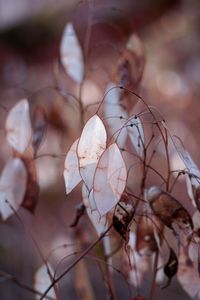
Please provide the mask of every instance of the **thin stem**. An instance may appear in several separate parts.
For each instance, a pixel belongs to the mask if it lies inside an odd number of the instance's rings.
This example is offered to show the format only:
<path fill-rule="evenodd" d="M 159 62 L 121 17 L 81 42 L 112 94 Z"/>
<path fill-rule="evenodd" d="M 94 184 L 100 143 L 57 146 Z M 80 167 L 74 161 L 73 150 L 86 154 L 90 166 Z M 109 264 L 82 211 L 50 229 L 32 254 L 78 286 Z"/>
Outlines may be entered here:
<path fill-rule="evenodd" d="M 18 286 L 36 295 L 41 296 L 42 296 L 42 292 L 39 291 L 33 288 L 28 285 L 23 283 L 20 281 L 15 277 L 14 276 L 7 273 L 3 271 L 0 271 L 0 277 L 4 277 L 6 279 L 4 280 L 9 280 Z M 46 296 L 47 299 L 52 300 L 53 300 L 53 298 L 49 296 Z"/>
<path fill-rule="evenodd" d="M 31 238 L 32 241 L 40 257 L 46 268 L 47 272 L 48 275 L 51 281 L 53 281 L 53 274 L 52 274 L 47 262 L 37 242 L 25 225 L 17 212 L 14 207 L 10 204 L 8 200 L 5 200 L 5 201 L 13 212 L 18 220 L 19 221 L 28 237 Z M 55 285 L 54 288 L 55 293 L 56 297 L 56 300 L 59 300 L 60 298 L 59 291 L 57 285 Z"/>
<path fill-rule="evenodd" d="M 150 300 L 154 300 L 155 299 L 156 285 L 156 279 L 157 269 L 158 263 L 159 251 L 156 251 L 154 262 L 153 271 L 153 276 L 151 289 L 150 296 Z"/>
<path fill-rule="evenodd" d="M 84 257 L 85 256 L 100 242 L 105 235 L 109 232 L 112 227 L 112 223 L 105 232 L 101 234 L 101 236 L 93 243 L 84 251 L 79 255 L 75 261 L 71 263 L 67 269 L 56 278 L 53 281 L 43 294 L 40 300 L 43 300 L 48 293 L 53 287 L 56 283 L 57 283 L 72 269 L 81 261 Z"/>

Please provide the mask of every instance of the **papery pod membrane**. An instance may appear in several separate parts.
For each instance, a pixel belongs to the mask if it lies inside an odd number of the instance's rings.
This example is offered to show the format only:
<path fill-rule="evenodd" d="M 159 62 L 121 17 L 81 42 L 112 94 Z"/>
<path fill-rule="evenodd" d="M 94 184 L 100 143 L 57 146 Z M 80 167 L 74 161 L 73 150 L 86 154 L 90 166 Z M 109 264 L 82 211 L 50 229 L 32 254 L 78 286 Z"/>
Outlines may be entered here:
<path fill-rule="evenodd" d="M 65 184 L 66 194 L 68 194 L 80 183 L 82 179 L 80 175 L 79 168 L 78 158 L 77 153 L 77 147 L 79 139 L 77 139 L 71 146 L 66 156 L 65 161 L 64 170 L 64 174 L 63 172 Z"/>
<path fill-rule="evenodd" d="M 88 197 L 88 192 L 86 187 L 83 183 L 82 190 L 82 192 L 83 202 L 86 208 L 86 211 L 89 218 L 96 231 L 98 236 L 99 236 L 103 233 L 108 229 L 108 222 L 106 217 L 104 216 L 100 216 L 97 210 L 92 210 L 90 206 L 90 201 L 91 201 Z M 110 238 L 109 236 L 105 236 L 103 239 L 103 244 L 105 255 L 109 255 L 111 252 L 111 245 Z M 108 263 L 112 264 L 112 258 L 109 258 Z"/>
<path fill-rule="evenodd" d="M 142 158 L 143 158 L 144 148 L 144 132 L 141 120 L 140 119 L 138 116 L 134 116 L 136 117 L 131 117 L 126 124 L 126 126 L 128 133 L 129 138 L 132 144 L 135 149 L 137 154 Z"/>
<path fill-rule="evenodd" d="M 136 287 L 141 286 L 141 285 L 143 282 L 145 274 L 151 269 L 152 261 L 152 256 L 143 256 L 139 255 L 135 248 L 136 242 L 136 236 L 134 232 L 130 231 L 129 239 L 128 244 L 129 253 L 130 267 L 129 278 L 131 283 Z"/>
<path fill-rule="evenodd" d="M 122 52 L 119 58 L 117 63 L 117 67 L 115 73 L 115 81 L 119 84 L 128 88 L 132 88 L 133 85 L 137 85 L 141 79 L 142 77 L 144 66 L 144 49 L 142 44 L 139 38 L 136 34 L 132 34 L 129 39 L 124 50 Z"/>
<path fill-rule="evenodd" d="M 101 90 L 97 84 L 93 81 L 88 79 L 85 79 L 83 83 L 82 88 L 81 101 L 84 107 L 87 107 L 92 106 L 93 108 L 93 105 L 100 103 L 101 99 L 103 98 L 103 94 Z M 77 94 L 79 91 L 79 87 L 77 87 Z"/>
<path fill-rule="evenodd" d="M 78 143 L 77 150 L 79 165 L 80 174 L 85 184 L 90 191 L 93 187 L 94 174 L 96 170 L 97 164 L 102 154 L 106 148 L 107 135 L 106 132 L 105 127 L 102 121 L 98 115 L 95 115 L 89 119 L 85 125 L 83 129 Z"/>
<path fill-rule="evenodd" d="M 140 216 L 137 223 L 136 236 L 136 249 L 139 254 L 148 256 L 154 254 L 152 253 L 158 251 L 157 241 L 156 241 L 154 232 L 156 229 L 151 219 L 151 216 L 148 217 L 146 209 L 143 211 L 143 215 Z"/>
<path fill-rule="evenodd" d="M 120 151 L 116 143 L 113 143 L 104 151 L 99 161 L 95 172 L 93 185 L 94 187 L 93 194 L 96 205 L 98 211 L 101 216 L 105 215 L 108 212 L 115 206 L 120 199 L 122 194 L 124 191 L 126 185 L 127 173 L 125 163 L 122 156 Z"/>
<path fill-rule="evenodd" d="M 67 74 L 75 81 L 79 83 L 82 82 L 84 74 L 84 64 L 82 50 L 81 48 L 72 23 L 68 23 L 65 28 L 64 31 L 61 42 L 60 48 L 60 52 L 61 62 Z"/>
<path fill-rule="evenodd" d="M 192 201 L 193 205 L 198 208 L 199 212 L 200 210 L 200 195 L 199 197 L 200 191 L 199 193 L 200 187 L 200 171 L 196 164 L 194 162 L 192 158 L 188 152 L 184 149 L 183 145 L 179 145 L 176 141 L 175 145 L 176 149 L 184 164 L 188 172 L 188 173 L 186 176 L 186 181 L 187 191 L 189 196 Z"/>
<path fill-rule="evenodd" d="M 164 191 L 157 187 L 151 187 L 148 191 L 147 197 L 154 215 L 160 219 L 165 225 L 174 230 L 176 226 L 177 226 L 181 229 L 190 234 L 192 232 L 193 226 L 192 220 L 189 214 L 185 208 L 170 194 Z"/>
<path fill-rule="evenodd" d="M 133 199 L 124 192 L 122 195 L 120 200 L 116 206 L 113 216 L 113 226 L 114 228 L 126 242 L 129 238 L 129 228 L 133 220 L 133 219 L 135 212 L 135 204 Z"/>
<path fill-rule="evenodd" d="M 117 63 L 117 65 L 114 70 L 113 75 L 114 81 L 117 85 L 136 91 L 142 78 L 144 67 L 144 49 L 140 40 L 139 37 L 134 34 L 130 36 L 130 37 L 124 50 L 122 51 Z M 126 111 L 130 112 L 131 108 L 138 102 L 138 98 L 125 89 L 122 90 L 120 97 L 120 101 L 123 105 Z"/>
<path fill-rule="evenodd" d="M 34 278 L 34 288 L 39 292 L 42 294 L 46 291 L 46 289 L 50 286 L 52 282 L 49 276 L 48 270 L 46 265 L 42 265 L 36 272 Z M 56 296 L 54 289 L 53 288 L 48 292 L 47 296 L 50 297 L 51 297 L 52 300 L 56 300 L 57 299 Z M 48 263 L 48 267 L 51 273 L 52 274 L 53 274 L 53 270 L 51 266 Z M 41 296 L 37 295 L 35 295 L 35 299 L 38 300 L 42 299 L 41 298 Z M 48 299 L 46 296 L 44 299 Z"/>
<path fill-rule="evenodd" d="M 9 111 L 6 121 L 5 125 L 6 131 L 6 137 L 9 145 L 16 151 L 20 153 L 24 153 L 30 142 L 32 134 L 31 122 L 30 120 L 29 109 L 29 105 L 28 100 L 24 99 L 20 101 Z"/>
<path fill-rule="evenodd" d="M 187 184 L 191 184 L 191 190 L 192 192 L 190 194 L 191 199 L 195 202 L 195 205 L 200 212 L 200 185 L 193 185 L 192 181 L 193 180 L 187 179 L 190 180 L 190 183 Z M 189 190 L 189 187 L 188 188 Z"/>
<path fill-rule="evenodd" d="M 178 269 L 177 278 L 180 284 L 186 293 L 193 299 L 199 299 L 200 297 L 200 280 L 198 268 L 198 265 L 191 260 L 189 256 L 188 247 L 187 243 L 186 245 L 180 245 L 179 258 L 179 265 Z"/>
<path fill-rule="evenodd" d="M 104 113 L 106 118 L 106 122 L 108 129 L 108 131 L 113 138 L 113 140 L 115 140 L 119 147 L 125 147 L 125 144 L 127 139 L 128 133 L 126 127 L 124 127 L 128 119 L 128 114 L 126 110 L 125 110 L 120 102 L 121 90 L 113 83 L 111 83 L 107 86 L 106 93 L 103 105 L 104 109 Z"/>
<path fill-rule="evenodd" d="M 19 208 L 23 201 L 26 189 L 27 179 L 27 174 L 25 166 L 22 160 L 18 158 L 13 158 L 7 162 L 2 172 L 0 179 L 0 213 L 3 220 L 5 220 L 10 216 L 16 212 Z"/>
<path fill-rule="evenodd" d="M 107 228 L 107 220 L 105 216 L 101 217 L 100 216 L 97 210 L 93 210 L 93 212 L 90 207 L 90 201 L 88 197 L 88 192 L 86 187 L 83 183 L 82 190 L 83 203 L 85 204 L 85 205 L 88 216 L 90 220 L 95 228 L 96 231 L 99 237 Z"/>

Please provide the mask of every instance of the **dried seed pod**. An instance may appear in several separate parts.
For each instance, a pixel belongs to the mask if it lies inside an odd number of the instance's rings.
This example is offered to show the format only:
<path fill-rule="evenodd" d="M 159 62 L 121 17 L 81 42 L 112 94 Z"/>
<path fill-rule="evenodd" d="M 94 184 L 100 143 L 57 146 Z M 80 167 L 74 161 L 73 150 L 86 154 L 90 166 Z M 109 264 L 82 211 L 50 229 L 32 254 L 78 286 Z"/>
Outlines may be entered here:
<path fill-rule="evenodd" d="M 132 34 L 129 39 L 124 50 L 119 58 L 117 65 L 117 70 L 116 68 L 115 74 L 116 82 L 121 85 L 124 86 L 128 87 L 128 88 L 138 84 L 141 80 L 144 68 L 144 49 L 141 41 L 139 38 L 136 34 Z"/>
<path fill-rule="evenodd" d="M 27 171 L 27 180 L 26 191 L 22 205 L 22 206 L 31 212 L 34 213 L 38 201 L 39 193 L 40 189 L 37 181 L 37 177 L 35 163 L 34 161 L 24 157 L 23 160 L 24 163 Z"/>
<path fill-rule="evenodd" d="M 185 208 L 170 194 L 164 191 L 157 187 L 151 187 L 148 192 L 147 197 L 150 203 L 150 205 L 154 214 L 167 226 L 172 229 L 174 229 L 174 226 L 178 225 L 179 228 L 188 232 L 191 233 L 193 226 L 192 220 L 189 214 Z"/>
<path fill-rule="evenodd" d="M 120 234 L 123 239 L 127 241 L 128 240 L 127 236 L 128 234 L 128 230 L 131 223 L 132 222 L 135 211 L 135 205 L 133 199 L 130 197 L 125 193 L 124 192 L 120 200 L 116 206 L 113 217 L 113 225 L 115 230 Z"/>
<path fill-rule="evenodd" d="M 180 284 L 185 291 L 191 298 L 192 299 L 196 299 L 199 297 L 195 297 L 200 294 L 200 277 L 197 262 L 194 258 L 193 256 L 191 260 L 191 256 L 190 251 L 188 247 L 191 247 L 191 243 L 189 244 L 181 245 L 179 251 L 179 266 L 177 276 L 177 278 Z"/>
<path fill-rule="evenodd" d="M 127 42 L 126 46 L 122 52 L 120 56 L 114 69 L 113 76 L 113 80 L 116 84 L 129 89 L 133 90 L 137 89 L 142 78 L 144 67 L 145 60 L 144 57 L 144 50 L 143 45 L 140 39 L 136 34 L 132 34 Z M 120 103 L 123 107 L 125 111 L 130 111 L 133 105 L 136 104 L 137 100 L 136 98 L 134 99 L 133 95 L 129 95 L 131 94 L 125 90 L 121 90 Z"/>
<path fill-rule="evenodd" d="M 148 256 L 152 254 L 158 250 L 158 247 L 157 242 L 155 238 L 155 235 L 154 230 L 156 230 L 156 227 L 155 229 L 151 219 L 146 215 L 144 215 L 140 217 L 137 224 L 136 235 L 136 250 L 140 255 L 144 255 Z"/>
<path fill-rule="evenodd" d="M 178 269 L 178 260 L 176 255 L 174 251 L 170 248 L 170 255 L 167 263 L 164 268 L 164 272 L 168 278 L 168 281 L 164 288 L 165 288 L 169 285 L 171 281 L 173 276 L 177 273 Z"/>

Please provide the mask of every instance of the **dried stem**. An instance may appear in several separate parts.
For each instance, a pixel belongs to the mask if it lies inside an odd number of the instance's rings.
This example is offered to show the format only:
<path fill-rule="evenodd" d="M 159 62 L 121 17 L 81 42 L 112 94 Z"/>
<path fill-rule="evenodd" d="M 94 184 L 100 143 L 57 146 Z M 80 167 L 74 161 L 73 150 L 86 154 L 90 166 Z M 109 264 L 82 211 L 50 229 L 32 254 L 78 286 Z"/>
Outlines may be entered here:
<path fill-rule="evenodd" d="M 156 286 L 156 279 L 157 269 L 158 263 L 159 251 L 156 251 L 155 257 L 154 259 L 153 274 L 152 285 L 151 287 L 150 298 L 148 299 L 153 300 L 157 298 L 155 298 Z"/>
<path fill-rule="evenodd" d="M 40 299 L 41 300 L 45 298 L 45 297 L 48 293 L 53 287 L 56 284 L 72 269 L 81 261 L 84 257 L 85 256 L 100 242 L 105 235 L 109 232 L 112 227 L 112 223 L 105 232 L 101 234 L 101 236 L 93 243 L 84 251 L 79 255 L 75 261 L 71 263 L 67 269 L 56 278 L 55 278 L 51 284 L 44 293 Z"/>

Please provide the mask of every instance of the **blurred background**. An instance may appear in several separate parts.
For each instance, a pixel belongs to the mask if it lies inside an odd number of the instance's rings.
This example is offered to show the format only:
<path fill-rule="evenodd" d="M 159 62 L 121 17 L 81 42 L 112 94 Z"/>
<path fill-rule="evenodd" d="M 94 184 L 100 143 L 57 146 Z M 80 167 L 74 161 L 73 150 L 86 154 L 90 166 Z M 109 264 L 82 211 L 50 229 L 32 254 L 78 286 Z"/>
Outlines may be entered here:
<path fill-rule="evenodd" d="M 69 21 L 73 22 L 82 48 L 85 44 L 88 19 L 90 15 L 90 1 L 66 0 L 34 0 L 0 0 L 0 140 L 1 144 L 0 155 L 0 166 L 1 170 L 12 153 L 6 143 L 4 127 L 7 111 L 19 100 L 26 97 L 30 102 L 31 114 L 37 104 L 44 105 L 48 120 L 48 128 L 45 140 L 40 149 L 39 154 L 57 154 L 54 158 L 47 156 L 36 159 L 37 176 L 40 187 L 39 201 L 34 216 L 20 207 L 19 214 L 24 224 L 24 228 L 14 215 L 5 222 L 0 224 L 0 270 L 12 275 L 30 287 L 34 280 L 34 274 L 42 263 L 31 237 L 36 239 L 44 255 L 48 255 L 49 251 L 60 245 L 66 244 L 73 245 L 68 248 L 64 247 L 54 252 L 52 261 L 59 260 L 65 255 L 74 251 L 77 242 L 75 238 L 79 234 L 86 244 L 94 239 L 90 234 L 92 227 L 85 217 L 82 221 L 83 233 L 80 225 L 75 231 L 69 228 L 75 217 L 75 205 L 81 201 L 79 189 L 75 190 L 66 200 L 64 182 L 62 175 L 65 155 L 71 144 L 80 134 L 80 114 L 72 99 L 63 91 L 77 92 L 75 84 L 65 73 L 60 64 L 60 42 L 65 25 Z M 96 83 L 93 91 L 89 85 L 85 87 L 85 101 L 101 100 L 108 82 L 112 79 L 116 62 L 130 34 L 134 32 L 138 35 L 144 48 L 145 65 L 142 80 L 135 88 L 148 104 L 156 106 L 165 119 L 172 133 L 180 137 L 196 163 L 200 166 L 200 158 L 198 153 L 200 142 L 199 128 L 200 122 L 200 19 L 200 2 L 196 0 L 123 0 L 93 0 L 92 5 L 91 36 L 89 44 L 89 67 L 87 71 L 87 79 Z M 35 299 L 33 294 L 16 284 L 13 280 L 3 276 L 0 280 L 0 300 Z M 78 290 L 76 269 L 61 282 L 63 299 L 85 299 Z M 101 299 L 106 296 L 101 273 L 91 260 L 88 266 L 89 270 L 95 268 L 95 276 L 91 280 L 95 297 L 90 299 Z M 157 299 L 190 299 L 174 280 L 172 284 L 167 290 L 158 290 Z M 117 286 L 117 300 L 127 296 L 126 285 L 120 281 L 120 277 L 116 274 L 116 281 L 122 284 Z M 183 186 L 176 193 L 181 197 L 185 197 L 186 190 Z M 87 110 L 86 120 L 91 112 Z M 87 98 L 94 96 L 92 100 Z"/>

